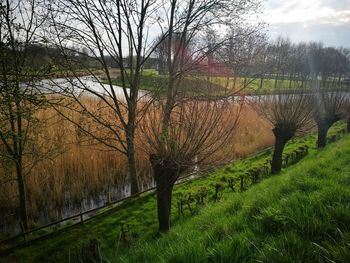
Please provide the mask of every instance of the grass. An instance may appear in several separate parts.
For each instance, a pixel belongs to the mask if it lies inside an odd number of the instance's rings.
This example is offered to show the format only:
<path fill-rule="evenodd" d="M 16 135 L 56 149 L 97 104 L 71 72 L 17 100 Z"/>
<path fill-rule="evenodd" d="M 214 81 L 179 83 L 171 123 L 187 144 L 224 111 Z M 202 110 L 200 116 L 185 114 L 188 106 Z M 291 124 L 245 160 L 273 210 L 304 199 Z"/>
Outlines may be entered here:
<path fill-rule="evenodd" d="M 232 194 L 219 204 L 211 204 L 199 215 L 190 220 L 177 225 L 166 235 L 154 241 L 147 241 L 139 243 L 129 254 L 112 258 L 111 262 L 265 262 L 350 262 L 350 165 L 349 161 L 350 147 L 350 136 L 347 137 L 321 151 L 314 151 L 299 164 L 286 170 L 279 175 L 267 179 L 242 194 Z"/>
<path fill-rule="evenodd" d="M 185 93 L 189 95 L 194 94 L 198 95 L 203 94 L 209 94 L 211 95 L 216 94 L 220 95 L 225 93 L 226 88 L 219 83 L 215 83 L 214 81 L 208 81 L 205 77 L 191 76 L 183 80 L 180 88 L 180 92 Z M 168 82 L 168 75 L 159 75 L 155 71 L 149 70 L 144 70 L 140 78 L 140 89 L 156 93 L 161 93 L 165 91 L 165 88 Z M 122 80 L 120 76 L 112 79 L 112 84 L 118 86 L 123 86 Z M 102 82 L 109 85 L 109 82 L 106 78 L 102 78 Z M 210 85 L 210 91 L 208 91 L 209 83 Z"/>
<path fill-rule="evenodd" d="M 212 197 L 216 183 L 220 183 L 226 186 L 228 178 L 238 179 L 240 174 L 247 169 L 264 163 L 271 155 L 271 151 L 265 151 L 253 157 L 236 162 L 191 182 L 175 187 L 172 213 L 174 228 L 167 234 L 161 237 L 157 235 L 156 206 L 154 194 L 143 195 L 82 224 L 57 231 L 42 239 L 28 243 L 15 250 L 4 259 L 7 262 L 58 262 L 67 261 L 69 254 L 74 255 L 82 245 L 95 238 L 101 241 L 101 250 L 104 258 L 113 262 L 245 262 L 257 260 L 259 262 L 310 262 L 325 261 L 326 257 L 339 260 L 349 259 L 350 223 L 349 203 L 350 165 L 348 161 L 350 150 L 350 136 L 330 145 L 322 151 L 315 150 L 315 135 L 305 137 L 297 139 L 287 145 L 286 151 L 292 151 L 302 145 L 307 145 L 311 148 L 309 156 L 298 164 L 284 169 L 280 175 L 271 177 L 243 192 L 238 191 L 233 192 L 226 187 L 219 202 L 214 202 Z M 182 215 L 178 214 L 177 203 L 181 197 L 190 193 L 194 194 L 204 187 L 211 191 L 204 205 L 193 206 L 193 216 L 187 207 Z M 125 222 L 131 226 L 127 243 L 120 241 L 121 227 Z M 332 128 L 331 133 L 335 133 L 345 125 L 340 123 Z"/>
<path fill-rule="evenodd" d="M 212 76 L 210 77 L 193 75 L 186 78 L 187 82 L 188 81 L 200 81 L 205 84 L 209 79 L 209 82 L 217 86 L 218 94 L 226 94 L 225 92 L 236 90 L 240 90 L 240 94 L 241 93 L 248 94 L 256 94 L 254 93 L 262 94 L 274 90 L 276 83 L 275 79 L 264 78 L 261 82 L 261 78 L 243 77 L 237 77 L 236 80 L 232 77 L 218 76 Z M 157 92 L 162 91 L 167 83 L 168 75 L 159 75 L 157 70 L 151 69 L 143 69 L 140 79 L 140 86 L 142 90 L 153 92 Z M 285 80 L 281 79 L 277 81 L 277 85 L 280 89 L 289 88 L 291 82 L 287 79 Z M 113 85 L 122 86 L 122 82 L 120 76 L 113 78 L 112 83 Z M 294 81 L 291 83 L 292 87 L 301 85 L 301 81 Z M 182 85 L 189 86 L 184 88 L 184 91 L 190 87 L 191 82 L 188 85 L 185 83 Z M 103 82 L 108 83 L 108 81 L 104 78 Z M 243 88 L 244 86 L 244 90 L 241 90 Z"/>
<path fill-rule="evenodd" d="M 166 83 L 167 79 L 167 76 L 161 75 L 158 74 L 158 71 L 151 69 L 144 69 L 142 72 L 140 79 L 140 83 L 141 89 L 153 92 L 158 91 L 162 89 Z M 112 79 L 112 84 L 118 86 L 123 86 L 122 81 L 120 76 L 116 77 Z M 102 80 L 102 81 L 106 83 L 106 84 L 109 83 L 105 76 Z M 119 71 L 118 74 L 113 74 L 114 76 L 117 75 L 121 75 Z M 129 71 L 126 72 L 129 73 Z"/>
<path fill-rule="evenodd" d="M 310 88 L 310 84 L 308 81 L 294 80 L 291 81 L 287 78 L 282 78 L 276 79 L 272 77 L 265 77 L 262 79 L 259 77 L 240 76 L 235 78 L 228 76 L 212 76 L 208 77 L 203 75 L 189 75 L 185 80 L 181 87 L 184 90 L 190 90 L 195 85 L 192 83 L 199 83 L 203 86 L 210 83 L 215 87 L 217 95 L 228 95 L 236 92 L 243 95 L 262 94 L 270 93 L 276 90 L 276 86 L 279 92 L 293 88 L 298 88 L 302 87 L 306 88 Z M 157 70 L 152 69 L 143 69 L 140 79 L 140 89 L 152 92 L 158 92 L 164 90 L 167 83 L 168 77 L 167 75 L 159 75 Z M 112 85 L 122 86 L 121 78 L 116 74 L 112 74 L 116 77 L 112 79 Z M 328 82 L 329 85 L 336 85 L 332 82 Z M 103 82 L 108 83 L 108 81 L 104 78 Z M 198 94 L 199 90 L 194 91 Z"/>

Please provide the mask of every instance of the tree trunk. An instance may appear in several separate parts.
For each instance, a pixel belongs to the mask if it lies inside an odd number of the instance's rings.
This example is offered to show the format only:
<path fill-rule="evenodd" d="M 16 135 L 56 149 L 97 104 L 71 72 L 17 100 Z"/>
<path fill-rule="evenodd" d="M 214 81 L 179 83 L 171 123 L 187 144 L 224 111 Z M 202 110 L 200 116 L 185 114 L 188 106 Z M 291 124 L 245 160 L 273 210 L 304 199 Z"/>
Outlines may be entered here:
<path fill-rule="evenodd" d="M 136 167 L 135 152 L 128 154 L 129 169 L 130 175 L 131 195 L 135 195 L 135 194 L 139 193 L 138 178 L 137 168 Z"/>
<path fill-rule="evenodd" d="M 160 159 L 154 156 L 150 156 L 151 161 L 156 183 L 157 207 L 158 218 L 159 226 L 159 232 L 165 232 L 169 230 L 171 226 L 171 205 L 172 193 L 173 187 L 178 177 L 179 171 L 172 166 L 170 161 Z"/>
<path fill-rule="evenodd" d="M 166 60 L 163 55 L 159 58 L 158 71 L 160 75 L 166 75 L 167 71 L 166 70 L 167 66 L 166 64 Z"/>
<path fill-rule="evenodd" d="M 278 73 L 275 77 L 275 82 L 274 87 L 275 91 L 277 89 L 278 77 Z"/>
<path fill-rule="evenodd" d="M 348 116 L 347 121 L 347 133 L 350 133 L 350 116 Z"/>
<path fill-rule="evenodd" d="M 290 74 L 289 79 L 289 90 L 292 86 L 292 84 L 293 76 L 294 75 Z"/>
<path fill-rule="evenodd" d="M 22 173 L 22 167 L 20 163 L 19 163 L 17 164 L 16 165 L 16 171 L 18 186 L 19 199 L 20 207 L 20 211 L 21 221 L 23 225 L 24 230 L 28 230 L 28 219 L 26 201 L 26 197 L 25 184 L 24 179 Z"/>
<path fill-rule="evenodd" d="M 264 77 L 261 77 L 260 80 L 260 85 L 259 86 L 260 90 L 262 90 Z"/>
<path fill-rule="evenodd" d="M 341 72 L 338 77 L 338 84 L 342 83 L 341 82 L 341 79 L 342 75 Z"/>
<path fill-rule="evenodd" d="M 135 130 L 132 125 L 128 125 L 127 128 L 126 132 L 127 146 L 127 154 L 129 169 L 130 176 L 131 194 L 132 195 L 139 193 L 138 178 L 138 176 L 136 164 L 135 150 L 134 137 Z M 129 121 L 135 122 L 134 120 L 134 116 L 129 114 Z"/>
<path fill-rule="evenodd" d="M 233 88 L 235 91 L 236 86 L 237 76 L 238 75 L 234 74 L 233 84 Z"/>
<path fill-rule="evenodd" d="M 134 145 L 134 141 L 132 140 L 128 141 L 128 161 L 130 177 L 131 193 L 131 195 L 135 195 L 135 194 L 139 193 L 138 179 L 138 175 L 136 165 L 135 150 Z"/>
<path fill-rule="evenodd" d="M 281 171 L 282 165 L 282 156 L 284 148 L 286 144 L 294 135 L 295 134 L 295 130 L 294 130 L 287 126 L 288 127 L 274 127 L 273 131 L 275 138 L 275 144 L 273 156 L 271 164 L 271 174 L 275 174 Z"/>
<path fill-rule="evenodd" d="M 158 214 L 159 230 L 161 232 L 165 232 L 169 230 L 171 226 L 171 200 L 172 196 L 173 184 L 171 183 L 166 184 L 165 182 L 160 183 L 158 179 L 157 182 L 157 192 L 156 190 L 157 196 L 157 210 Z"/>
<path fill-rule="evenodd" d="M 305 77 L 306 76 L 302 76 L 301 79 L 301 88 L 303 88 L 304 87 Z"/>
<path fill-rule="evenodd" d="M 317 146 L 318 148 L 322 148 L 326 146 L 326 139 L 329 127 L 330 126 L 328 126 L 324 124 L 318 124 L 318 135 Z"/>
<path fill-rule="evenodd" d="M 282 156 L 285 145 L 287 141 L 280 135 L 275 136 L 275 143 L 273 156 L 271 166 L 271 173 L 274 174 L 275 174 L 281 171 L 282 165 Z"/>

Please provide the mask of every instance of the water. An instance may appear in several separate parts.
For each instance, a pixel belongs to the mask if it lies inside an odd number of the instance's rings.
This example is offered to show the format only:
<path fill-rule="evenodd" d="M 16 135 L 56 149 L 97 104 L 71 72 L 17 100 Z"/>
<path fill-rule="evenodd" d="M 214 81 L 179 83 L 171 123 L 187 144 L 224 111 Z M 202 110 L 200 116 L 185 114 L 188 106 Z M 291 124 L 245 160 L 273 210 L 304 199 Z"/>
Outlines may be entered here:
<path fill-rule="evenodd" d="M 108 96 L 112 97 L 112 90 L 118 99 L 125 101 L 125 93 L 130 96 L 130 89 L 126 87 L 125 92 L 122 87 L 114 85 L 112 86 L 102 83 L 100 79 L 92 76 L 84 76 L 86 77 L 74 78 L 69 78 L 47 79 L 38 82 L 37 87 L 42 91 L 46 93 L 62 93 L 67 92 L 73 95 L 79 95 L 81 94 L 95 96 Z M 150 93 L 140 89 L 138 95 L 139 99 L 144 98 L 149 98 Z"/>
<path fill-rule="evenodd" d="M 131 192 L 131 188 L 129 182 L 125 182 L 118 185 L 115 185 L 103 190 L 96 196 L 94 196 L 90 193 L 85 193 L 80 203 L 77 203 L 72 200 L 70 192 L 68 190 L 64 195 L 64 205 L 60 209 L 53 204 L 40 210 L 38 215 L 36 215 L 35 224 L 39 226 L 43 225 L 84 212 L 90 210 L 103 207 L 107 205 L 111 202 L 118 201 L 130 196 Z M 21 233 L 20 220 L 18 213 L 13 213 L 9 215 L 4 214 L 0 215 L 0 240 L 4 235 L 8 235 L 12 236 Z M 151 176 L 140 180 L 140 190 L 144 191 L 156 186 Z M 84 215 L 83 220 L 85 220 L 95 213 L 91 213 L 91 215 Z M 63 222 L 57 225 L 63 225 L 67 222 Z M 76 219 L 80 221 L 80 218 Z"/>

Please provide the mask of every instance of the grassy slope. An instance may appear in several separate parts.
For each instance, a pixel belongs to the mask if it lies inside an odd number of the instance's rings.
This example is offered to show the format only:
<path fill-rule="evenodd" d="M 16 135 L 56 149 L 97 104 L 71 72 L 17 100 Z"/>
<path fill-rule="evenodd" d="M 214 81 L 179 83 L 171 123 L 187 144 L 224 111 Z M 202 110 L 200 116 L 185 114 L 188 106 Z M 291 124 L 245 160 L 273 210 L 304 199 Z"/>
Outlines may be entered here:
<path fill-rule="evenodd" d="M 350 262 L 350 136 L 343 139 L 321 151 L 314 151 L 299 164 L 278 175 L 265 180 L 244 193 L 231 195 L 219 204 L 211 205 L 196 217 L 174 227 L 170 233 L 155 241 L 140 243 L 129 255 L 124 257 L 122 262 Z M 122 258 L 115 257 L 113 261 L 118 261 Z"/>
<path fill-rule="evenodd" d="M 270 194 L 278 192 L 277 186 L 285 183 L 284 189 L 290 185 L 280 176 L 268 179 L 263 182 L 264 187 L 259 186 L 244 193 L 232 193 L 229 189 L 225 190 L 224 198 L 219 204 L 213 205 L 209 201 L 209 207 L 199 208 L 195 211 L 201 215 L 192 218 L 187 208 L 184 216 L 179 217 L 176 207 L 177 196 L 194 193 L 204 186 L 213 192 L 216 182 L 224 182 L 231 177 L 237 178 L 242 172 L 263 162 L 270 156 L 269 150 L 256 157 L 237 162 L 224 168 L 218 170 L 208 176 L 180 186 L 176 187 L 174 194 L 173 215 L 175 226 L 174 230 L 168 235 L 156 242 L 141 244 L 150 250 L 145 251 L 136 248 L 136 255 L 143 257 L 142 253 L 147 253 L 151 262 L 155 260 L 152 256 L 156 251 L 167 244 L 171 244 L 174 240 L 178 243 L 177 237 L 192 240 L 192 237 L 196 237 L 191 244 L 181 241 L 185 246 L 173 250 L 174 253 L 182 249 L 184 254 L 179 253 L 180 258 L 191 252 L 185 248 L 196 247 L 200 254 L 206 255 L 212 245 L 211 239 L 216 240 L 218 235 L 226 240 L 222 245 L 235 240 L 239 237 L 239 242 L 249 243 L 249 238 L 254 233 L 245 229 L 250 226 L 246 220 L 247 213 L 252 210 L 247 208 L 250 202 L 260 202 L 264 200 L 264 195 L 269 198 Z M 68 258 L 69 251 L 93 238 L 101 239 L 103 255 L 114 260 L 119 260 L 113 255 L 117 251 L 118 256 L 128 252 L 122 244 L 118 244 L 121 222 L 126 222 L 131 225 L 132 233 L 132 239 L 138 241 L 131 243 L 138 247 L 137 242 L 148 242 L 154 239 L 157 227 L 154 195 L 148 194 L 136 199 L 80 225 L 58 231 L 46 238 L 32 243 L 28 246 L 15 250 L 5 261 L 37 262 L 52 261 L 61 262 Z M 314 146 L 315 142 L 315 136 L 309 136 L 305 138 L 299 139 L 288 145 L 286 151 L 290 151 L 303 144 Z M 283 225 L 285 221 L 283 214 L 275 213 L 274 207 L 265 212 L 270 213 L 272 225 L 280 223 L 278 219 L 281 215 Z M 237 211 L 232 217 L 225 215 L 225 207 L 235 206 L 237 202 Z M 227 239 L 226 234 L 219 232 L 211 233 L 221 225 L 226 227 L 227 233 L 231 233 L 232 237 Z M 298 165 L 285 169 L 288 173 L 283 178 L 288 178 L 295 173 L 295 169 L 303 169 Z M 309 162 L 314 159 L 316 164 L 318 156 L 317 150 L 311 150 Z M 238 225 L 244 226 L 245 231 L 235 231 Z M 203 247 L 198 243 L 201 239 L 206 240 Z M 164 257 L 171 261 L 169 257 L 176 256 L 168 253 Z M 333 128 L 333 132 L 344 126 L 338 125 Z M 199 224 L 195 222 L 207 222 L 209 226 Z M 253 219 L 251 223 L 259 220 L 250 214 Z M 264 190 L 265 185 L 271 185 L 268 190 Z M 186 233 L 181 233 L 182 228 L 186 228 Z M 250 247 L 248 254 L 253 254 Z M 203 234 L 199 234 L 192 231 L 199 231 Z M 350 147 L 342 147 L 341 151 Z M 349 138 L 344 143 L 349 144 Z M 277 217 L 277 223 L 272 218 Z M 265 222 L 263 217 L 259 222 Z M 267 204 L 272 200 L 266 199 Z M 326 152 L 332 150 L 333 145 Z M 271 228 L 266 221 L 267 228 Z M 254 196 L 259 198 L 254 201 Z M 303 175 L 297 175 L 303 179 Z M 334 166 L 340 168 L 343 166 Z"/>

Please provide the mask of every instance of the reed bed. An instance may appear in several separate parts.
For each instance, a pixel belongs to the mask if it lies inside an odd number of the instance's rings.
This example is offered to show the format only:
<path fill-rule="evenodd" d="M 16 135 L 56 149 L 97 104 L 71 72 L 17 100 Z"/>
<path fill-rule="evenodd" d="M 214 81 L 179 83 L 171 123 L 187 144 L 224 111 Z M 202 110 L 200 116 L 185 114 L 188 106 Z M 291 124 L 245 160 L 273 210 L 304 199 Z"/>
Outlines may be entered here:
<path fill-rule="evenodd" d="M 113 200 L 119 199 L 129 194 L 128 183 L 128 167 L 126 157 L 122 154 L 109 148 L 102 144 L 90 139 L 72 123 L 60 115 L 51 107 L 38 112 L 38 118 L 46 121 L 46 125 L 40 132 L 45 141 L 46 147 L 57 147 L 57 153 L 54 157 L 40 161 L 25 179 L 29 216 L 32 226 L 49 222 L 68 216 L 81 210 L 103 205 Z M 241 113 L 238 126 L 229 142 L 220 152 L 225 158 L 236 159 L 273 144 L 274 139 L 271 130 L 271 126 L 246 104 Z M 8 228 L 5 224 L 16 223 L 18 219 L 18 198 L 16 181 L 13 180 L 0 184 L 0 221 L 4 222 L 0 230 L 5 233 Z M 140 138 L 137 134 L 136 143 L 138 168 L 141 188 L 145 189 L 153 185 L 151 170 L 147 155 L 143 152 Z M 0 159 L 0 182 L 4 182 L 4 178 L 15 177 L 14 170 L 10 163 Z M 82 121 L 85 117 L 76 111 L 70 116 L 77 121 Z M 93 107 L 98 104 L 91 97 L 84 101 Z"/>

